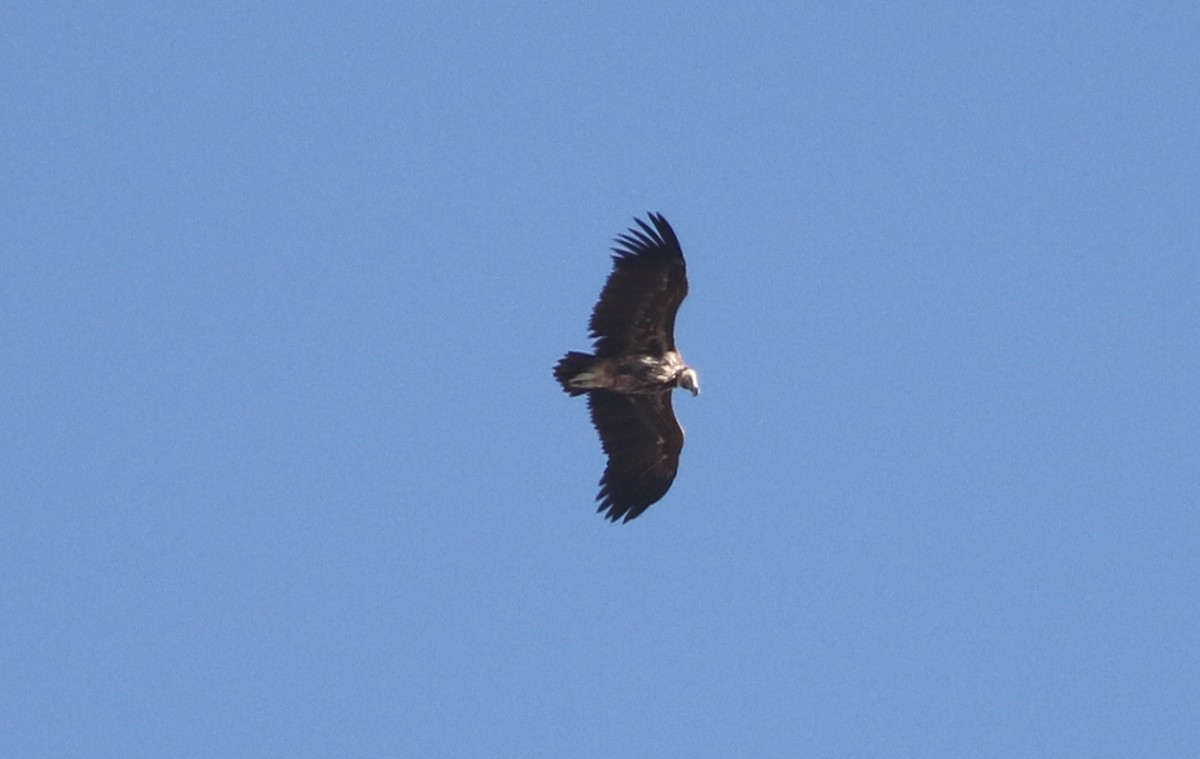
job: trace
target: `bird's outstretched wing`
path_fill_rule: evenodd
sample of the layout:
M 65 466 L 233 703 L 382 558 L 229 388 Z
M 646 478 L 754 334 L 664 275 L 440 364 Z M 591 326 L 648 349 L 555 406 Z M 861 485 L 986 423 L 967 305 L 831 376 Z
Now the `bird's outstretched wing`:
M 688 291 L 685 262 L 680 244 L 671 226 L 661 214 L 649 213 L 649 220 L 653 226 L 635 218 L 637 225 L 615 239 L 617 245 L 612 249 L 614 265 L 591 316 L 589 327 L 596 355 L 603 358 L 631 352 L 658 354 L 675 349 L 674 326 L 677 312 Z
M 625 395 L 605 390 L 595 390 L 589 393 L 588 402 L 592 420 L 609 461 L 599 484 L 598 509 L 611 521 L 634 519 L 666 494 L 675 478 L 684 441 L 684 433 L 674 414 L 670 392 L 645 395 Z

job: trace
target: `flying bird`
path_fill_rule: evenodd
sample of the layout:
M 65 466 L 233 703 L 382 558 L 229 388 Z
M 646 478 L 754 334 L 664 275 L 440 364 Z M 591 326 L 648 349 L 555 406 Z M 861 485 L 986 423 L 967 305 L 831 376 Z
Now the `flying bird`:
M 632 520 L 665 495 L 675 479 L 685 436 L 672 408 L 672 389 L 679 387 L 699 395 L 698 373 L 685 363 L 675 344 L 674 329 L 676 314 L 688 291 L 685 262 L 678 237 L 662 215 L 650 212 L 649 223 L 635 218 L 637 226 L 618 236 L 612 249 L 613 268 L 594 308 L 588 325 L 594 353 L 568 352 L 554 368 L 554 376 L 570 396 L 587 394 L 591 418 L 607 457 L 607 466 L 599 483 L 598 508 L 611 522 Z

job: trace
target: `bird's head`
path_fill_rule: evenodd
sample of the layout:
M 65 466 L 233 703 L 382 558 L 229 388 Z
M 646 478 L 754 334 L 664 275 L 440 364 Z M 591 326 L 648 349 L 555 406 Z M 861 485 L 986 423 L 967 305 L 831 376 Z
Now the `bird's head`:
M 697 396 L 700 391 L 699 381 L 697 372 L 693 369 L 689 367 L 682 370 L 678 376 L 677 385 L 678 387 L 689 390 L 693 396 Z

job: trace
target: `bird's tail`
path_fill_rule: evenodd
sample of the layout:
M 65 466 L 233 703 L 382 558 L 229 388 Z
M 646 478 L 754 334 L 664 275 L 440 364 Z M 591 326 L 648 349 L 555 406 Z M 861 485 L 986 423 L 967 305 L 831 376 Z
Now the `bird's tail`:
M 572 396 L 580 395 L 586 393 L 588 389 L 572 385 L 570 381 L 578 375 L 587 371 L 595 361 L 595 357 L 590 354 L 572 351 L 567 353 L 554 368 L 554 376 L 562 386 L 563 390 Z

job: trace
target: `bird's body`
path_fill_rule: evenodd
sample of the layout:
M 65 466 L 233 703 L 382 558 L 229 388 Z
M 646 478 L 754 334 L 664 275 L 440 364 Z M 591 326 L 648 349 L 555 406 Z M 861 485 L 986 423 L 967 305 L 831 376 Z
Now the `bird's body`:
M 595 353 L 568 352 L 553 371 L 564 391 L 573 396 L 587 394 L 592 420 L 609 460 L 596 497 L 608 519 L 630 521 L 664 496 L 675 478 L 684 435 L 672 408 L 671 391 L 677 387 L 699 394 L 698 374 L 685 363 L 674 342 L 674 320 L 688 287 L 682 251 L 674 231 L 661 215 L 649 214 L 652 227 L 637 219 L 638 228 L 616 238 L 619 246 L 613 249 L 614 267 L 594 309 L 589 326 Z
M 658 394 L 678 386 L 682 372 L 688 368 L 677 351 L 668 351 L 659 356 L 643 353 L 628 354 L 611 358 L 599 358 L 586 354 L 567 354 L 586 357 L 587 365 L 581 367 L 577 373 L 566 377 L 565 386 L 570 394 L 575 395 L 591 390 L 604 389 L 623 394 Z

